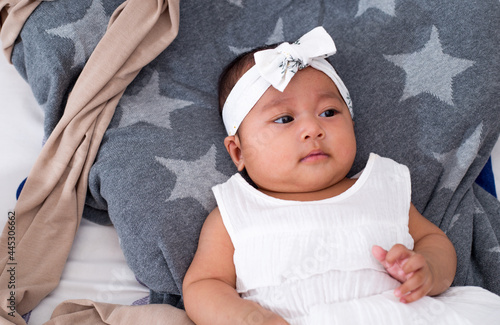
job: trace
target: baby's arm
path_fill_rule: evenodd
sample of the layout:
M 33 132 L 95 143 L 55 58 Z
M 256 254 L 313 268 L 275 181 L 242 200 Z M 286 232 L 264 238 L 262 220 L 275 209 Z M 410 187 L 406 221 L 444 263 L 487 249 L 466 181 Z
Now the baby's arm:
M 235 289 L 236 277 L 233 259 L 234 248 L 222 221 L 219 210 L 216 208 L 207 218 L 201 232 L 197 251 L 184 279 L 183 286 L 183 295 L 185 308 L 188 316 L 197 324 L 246 324 L 250 325 L 265 324 L 288 324 L 282 318 L 251 301 L 242 299 Z
M 456 253 L 452 244 L 444 233 L 436 226 L 420 214 L 412 204 L 410 208 L 409 227 L 409 231 L 415 242 L 413 251 L 400 244 L 395 245 L 387 252 L 378 246 L 374 246 L 372 250 L 373 254 L 384 266 L 391 275 L 403 284 L 395 290 L 395 296 L 400 297 L 400 301 L 407 303 L 415 301 L 426 295 L 434 296 L 441 293 L 448 289 L 454 278 L 456 270 Z

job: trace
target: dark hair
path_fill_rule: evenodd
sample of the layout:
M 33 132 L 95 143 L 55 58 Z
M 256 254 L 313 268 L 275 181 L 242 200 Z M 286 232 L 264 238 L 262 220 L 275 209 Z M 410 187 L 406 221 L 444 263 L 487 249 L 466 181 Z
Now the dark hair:
M 225 102 L 229 94 L 237 82 L 243 75 L 247 71 L 253 66 L 255 65 L 254 54 L 259 51 L 274 48 L 278 46 L 278 44 L 272 44 L 255 48 L 249 51 L 240 54 L 232 61 L 227 65 L 225 67 L 219 77 L 218 89 L 219 107 L 219 111 L 222 115 L 222 110 Z

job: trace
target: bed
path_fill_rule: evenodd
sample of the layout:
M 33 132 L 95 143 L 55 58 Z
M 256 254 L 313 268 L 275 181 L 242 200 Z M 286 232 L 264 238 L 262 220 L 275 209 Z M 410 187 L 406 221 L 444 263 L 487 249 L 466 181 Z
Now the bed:
M 196 247 L 197 236 L 204 218 L 215 205 L 209 187 L 228 178 L 235 170 L 223 147 L 224 129 L 217 112 L 216 83 L 221 68 L 238 54 L 258 45 L 294 40 L 312 27 L 323 25 L 335 40 L 339 52 L 331 60 L 353 96 L 355 126 L 358 139 L 358 152 L 352 174 L 359 172 L 372 151 L 407 164 L 412 172 L 413 202 L 422 213 L 446 232 L 457 248 L 460 260 L 455 285 L 480 285 L 500 294 L 500 204 L 496 196 L 500 175 L 500 56 L 498 52 L 500 20 L 500 3 L 495 0 L 476 2 L 441 1 L 438 5 L 419 1 L 340 1 L 334 4 L 326 1 L 281 2 L 230 0 L 203 5 L 194 0 L 181 0 L 179 28 L 165 46 L 149 58 L 124 87 L 124 93 L 113 97 L 116 102 L 88 170 L 83 216 L 63 267 L 59 285 L 34 307 L 22 313 L 27 324 L 42 324 L 49 320 L 56 306 L 70 298 L 121 306 L 182 306 L 180 283 Z M 77 81 L 86 65 L 93 63 L 94 49 L 102 45 L 111 19 L 118 24 L 128 7 L 169 5 L 161 14 L 170 11 L 171 23 L 175 25 L 175 1 L 153 1 L 83 0 L 77 4 L 58 1 L 43 1 L 29 14 L 12 49 L 12 65 L 4 58 L 0 59 L 1 144 L 2 157 L 0 201 L 2 225 L 8 221 L 23 182 L 30 172 L 62 118 L 71 95 L 79 90 Z M 188 323 L 178 308 L 166 310 L 175 324 Z M 103 324 L 114 323 L 111 319 L 100 315 Z M 128 20 L 132 25 L 141 21 Z

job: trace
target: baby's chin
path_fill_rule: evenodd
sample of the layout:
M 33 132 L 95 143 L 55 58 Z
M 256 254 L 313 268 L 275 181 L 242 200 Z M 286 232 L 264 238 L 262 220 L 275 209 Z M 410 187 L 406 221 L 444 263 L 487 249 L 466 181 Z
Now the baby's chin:
M 276 187 L 266 188 L 258 187 L 258 190 L 269 196 L 281 199 L 295 201 L 313 201 L 326 199 L 340 194 L 349 188 L 353 184 L 343 184 L 337 188 L 326 182 L 325 185 L 316 184 L 316 186 L 311 185 L 299 187 L 280 188 Z

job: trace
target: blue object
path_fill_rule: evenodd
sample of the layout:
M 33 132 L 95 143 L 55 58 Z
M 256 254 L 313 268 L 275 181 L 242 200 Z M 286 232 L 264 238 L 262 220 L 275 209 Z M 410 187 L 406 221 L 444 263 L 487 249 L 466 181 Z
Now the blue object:
M 491 157 L 490 157 L 475 182 L 491 194 L 496 197 L 497 197 L 496 189 L 493 172 L 492 166 Z
M 26 177 L 20 184 L 16 192 L 16 200 L 20 198 L 19 197 L 21 193 L 27 179 Z

